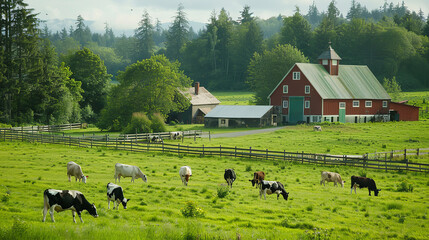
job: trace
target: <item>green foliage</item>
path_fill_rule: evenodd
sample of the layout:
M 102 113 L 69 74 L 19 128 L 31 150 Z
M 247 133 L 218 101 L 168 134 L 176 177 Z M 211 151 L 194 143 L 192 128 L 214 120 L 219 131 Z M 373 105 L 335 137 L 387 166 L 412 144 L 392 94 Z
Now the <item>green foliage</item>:
M 313 228 L 312 231 L 306 230 L 302 238 L 299 239 L 308 240 L 326 240 L 331 239 L 332 229 Z
M 255 53 L 248 66 L 248 77 L 247 82 L 250 86 L 251 90 L 255 92 L 255 100 L 257 104 L 268 104 L 268 96 L 279 82 L 280 82 L 286 73 L 284 69 L 289 69 L 296 63 L 308 62 L 308 59 L 304 56 L 300 50 L 290 45 L 278 45 L 276 48 L 270 51 L 265 51 L 261 54 Z
M 151 129 L 152 124 L 151 120 L 148 118 L 146 114 L 139 112 L 137 112 L 132 114 L 131 122 L 128 125 L 124 130 L 124 133 L 132 133 L 130 134 L 139 133 L 147 133 L 152 132 L 152 127 Z
M 397 187 L 396 191 L 401 192 L 413 192 L 414 188 L 412 184 L 409 183 L 405 180 L 403 180 L 399 185 L 398 183 Z
M 185 207 L 181 208 L 180 210 L 183 216 L 188 218 L 189 217 L 204 217 L 204 213 L 203 209 L 199 208 L 196 203 L 195 203 L 192 201 L 188 201 L 185 203 Z
M 164 132 L 166 131 L 166 127 L 165 124 L 164 119 L 160 113 L 154 113 L 151 118 L 151 126 L 152 132 Z
M 393 79 L 384 78 L 383 82 L 383 86 L 387 92 L 388 92 L 391 97 L 393 101 L 398 101 L 398 98 L 401 92 L 401 88 L 395 77 L 391 78 Z
M 178 62 L 171 63 L 165 56 L 157 55 L 133 64 L 127 68 L 125 72 L 121 72 L 117 77 L 119 84 L 113 88 L 109 96 L 107 106 L 102 112 L 100 120 L 96 125 L 102 129 L 112 129 L 114 119 L 118 122 L 122 129 L 129 124 L 133 112 L 143 112 L 150 116 L 154 113 L 159 113 L 163 116 L 167 116 L 171 112 L 180 112 L 185 110 L 190 105 L 189 100 L 178 91 L 178 88 L 188 87 L 191 81 L 179 68 L 180 66 Z
M 229 193 L 229 189 L 228 186 L 222 185 L 218 187 L 217 190 L 217 197 L 221 198 L 225 198 L 228 194 Z

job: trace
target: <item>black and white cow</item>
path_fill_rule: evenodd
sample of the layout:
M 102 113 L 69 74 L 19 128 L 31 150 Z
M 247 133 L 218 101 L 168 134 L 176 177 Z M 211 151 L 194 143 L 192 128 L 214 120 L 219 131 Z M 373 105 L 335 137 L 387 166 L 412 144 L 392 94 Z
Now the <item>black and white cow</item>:
M 232 187 L 233 182 L 236 180 L 236 175 L 233 169 L 225 169 L 224 178 L 227 182 L 228 186 Z
M 363 188 L 368 188 L 369 192 L 369 196 L 371 196 L 371 191 L 374 191 L 374 195 L 377 196 L 378 196 L 379 191 L 381 191 L 381 189 L 377 189 L 376 184 L 374 180 L 370 178 L 356 176 L 352 176 L 351 179 L 351 194 L 353 191 L 353 187 L 356 195 L 356 187 Z
M 115 209 L 117 203 L 117 209 L 119 209 L 119 205 L 121 202 L 125 210 L 126 208 L 127 210 L 127 202 L 131 200 L 130 199 L 126 199 L 123 194 L 123 188 L 118 185 L 112 183 L 108 183 L 107 186 L 107 195 L 108 205 L 108 209 L 110 209 L 110 201 L 114 201 L 114 205 L 113 209 Z
M 286 201 L 288 199 L 288 195 L 289 193 L 285 191 L 283 184 L 277 181 L 268 181 L 262 180 L 261 184 L 260 185 L 260 198 L 262 198 L 262 194 L 264 195 L 264 199 L 266 199 L 266 194 L 270 195 L 271 194 L 276 193 L 277 195 L 277 201 L 279 198 L 280 193 Z
M 161 136 L 155 135 L 153 135 L 149 137 L 150 142 L 153 143 L 163 143 L 163 140 Z
M 61 212 L 67 210 L 72 210 L 73 221 L 76 223 L 75 217 L 75 213 L 77 213 L 82 223 L 83 223 L 81 216 L 81 212 L 86 209 L 92 216 L 97 218 L 98 216 L 95 205 L 89 203 L 81 192 L 73 190 L 64 190 L 46 189 L 44 192 L 44 201 L 43 218 L 43 222 L 45 222 L 46 217 L 48 209 L 49 209 L 50 214 L 52 222 L 55 222 L 54 217 L 54 211 Z

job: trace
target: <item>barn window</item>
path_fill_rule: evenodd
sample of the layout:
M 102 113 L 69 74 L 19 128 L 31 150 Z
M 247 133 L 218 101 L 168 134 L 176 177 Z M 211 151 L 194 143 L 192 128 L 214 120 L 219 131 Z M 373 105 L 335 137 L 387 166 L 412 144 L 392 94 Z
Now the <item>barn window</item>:
M 300 72 L 293 72 L 293 80 L 300 80 Z
M 288 91 L 288 85 L 283 85 L 283 93 L 286 93 L 287 95 Z
M 332 60 L 332 65 L 335 66 L 337 65 L 337 60 Z
M 387 101 L 383 101 L 382 105 L 383 104 L 382 106 L 385 108 L 387 108 L 388 104 L 388 102 Z
M 346 103 L 344 102 L 340 102 L 339 105 L 340 110 L 341 109 L 345 109 L 346 107 Z
M 310 94 L 310 87 L 311 86 L 307 85 L 305 87 L 305 94 Z
M 322 59 L 322 65 L 328 65 L 328 60 L 324 59 L 323 61 Z
M 305 102 L 305 108 L 310 108 L 310 101 L 308 100 L 306 101 Z
M 372 107 L 372 101 L 365 101 L 365 107 Z
M 288 100 L 283 100 L 283 108 L 288 108 Z
M 359 101 L 357 100 L 358 101 L 353 101 L 353 107 L 359 107 Z
M 221 119 L 221 124 L 225 124 L 226 122 L 226 120 L 225 119 Z

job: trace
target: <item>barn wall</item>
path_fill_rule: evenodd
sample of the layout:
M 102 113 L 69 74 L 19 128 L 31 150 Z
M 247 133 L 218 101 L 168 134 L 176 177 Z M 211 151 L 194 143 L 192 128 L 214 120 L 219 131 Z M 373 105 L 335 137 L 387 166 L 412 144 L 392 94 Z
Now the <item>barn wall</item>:
M 288 108 L 283 108 L 283 100 L 289 100 L 289 96 L 303 96 L 305 101 L 310 101 L 310 109 L 304 109 L 304 115 L 308 116 L 313 115 L 322 115 L 322 99 L 315 89 L 311 84 L 306 77 L 300 70 L 296 64 L 292 69 L 285 77 L 276 89 L 275 89 L 270 97 L 270 103 L 274 106 L 278 106 L 282 109 L 280 113 L 284 116 L 289 115 Z M 292 80 L 293 72 L 300 72 L 300 80 Z M 310 94 L 305 94 L 305 88 L 306 84 L 310 86 Z M 286 94 L 283 93 L 283 86 L 288 84 L 288 93 Z
M 210 108 L 211 110 L 217 106 L 219 104 L 208 104 L 204 105 L 192 105 L 191 109 L 193 110 L 188 114 L 190 114 L 189 118 L 190 117 L 192 121 L 192 123 L 195 123 L 196 118 L 198 109 L 201 108 Z
M 389 100 L 387 107 L 383 108 L 382 104 L 383 100 L 372 100 L 372 108 L 365 107 L 365 101 L 369 100 L 359 99 L 359 107 L 353 107 L 353 103 L 354 99 L 338 100 L 340 99 L 325 99 L 323 109 L 323 115 L 339 115 L 339 102 L 346 102 L 346 115 L 375 115 L 380 114 L 382 115 L 389 114 Z
M 390 110 L 392 111 L 396 111 L 399 115 L 399 120 L 402 121 L 418 121 L 419 119 L 419 108 L 417 107 L 399 103 L 391 102 L 390 106 Z

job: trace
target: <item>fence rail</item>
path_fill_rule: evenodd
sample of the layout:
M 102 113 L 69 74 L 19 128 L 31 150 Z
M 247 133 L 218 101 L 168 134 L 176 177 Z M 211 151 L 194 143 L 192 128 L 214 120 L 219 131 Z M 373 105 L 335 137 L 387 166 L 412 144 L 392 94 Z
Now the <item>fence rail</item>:
M 249 148 L 245 148 L 218 146 L 192 146 L 180 144 L 156 143 L 137 141 L 124 140 L 123 136 L 118 138 L 109 138 L 107 137 L 103 139 L 91 137 L 79 138 L 81 137 L 64 136 L 53 134 L 43 134 L 35 132 L 10 129 L 0 129 L 0 140 L 7 141 L 23 141 L 65 145 L 72 146 L 89 148 L 98 147 L 105 147 L 115 149 L 137 152 L 161 152 L 181 155 L 186 154 L 204 156 L 213 156 L 258 159 L 264 159 L 276 161 L 288 161 L 300 163 L 306 163 L 335 166 L 348 166 L 359 167 L 369 169 L 378 169 L 388 171 L 396 171 L 401 170 L 421 172 L 429 172 L 429 164 L 409 162 L 408 159 L 398 161 L 388 160 L 387 158 L 381 159 L 373 159 L 365 157 L 341 155 L 334 155 L 318 154 L 299 152 L 274 151 Z
M 9 129 L 20 131 L 35 132 L 59 132 L 68 130 L 81 129 L 86 127 L 88 125 L 85 123 L 69 123 L 71 124 L 53 125 L 45 125 L 35 126 L 19 127 L 15 127 Z

